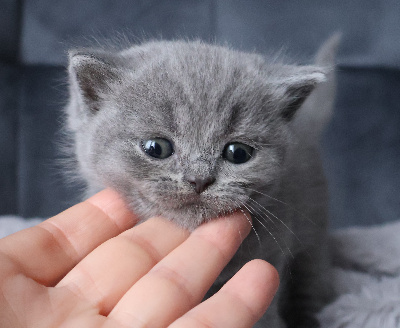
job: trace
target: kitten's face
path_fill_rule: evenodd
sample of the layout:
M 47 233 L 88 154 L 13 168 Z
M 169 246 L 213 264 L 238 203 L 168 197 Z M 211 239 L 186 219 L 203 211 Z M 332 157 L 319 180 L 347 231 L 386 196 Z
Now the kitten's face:
M 76 110 L 80 123 L 75 125 L 77 145 L 85 144 L 84 153 L 77 153 L 78 157 L 91 179 L 95 179 L 103 185 L 112 187 L 121 192 L 137 214 L 144 219 L 156 215 L 162 215 L 189 229 L 193 229 L 204 221 L 245 206 L 254 191 L 268 191 L 279 181 L 281 168 L 288 140 L 288 122 L 299 104 L 299 98 L 310 92 L 297 86 L 298 94 L 289 96 L 290 89 L 282 80 L 282 72 L 274 66 L 266 66 L 261 57 L 232 52 L 226 49 L 198 44 L 156 43 L 134 50 L 127 51 L 110 60 L 100 60 L 96 57 L 83 57 L 79 54 L 72 58 L 82 57 L 77 65 L 72 62 L 71 71 L 76 74 L 76 86 L 80 96 L 71 100 L 70 111 Z M 307 84 L 308 88 L 316 83 L 314 71 L 314 81 Z

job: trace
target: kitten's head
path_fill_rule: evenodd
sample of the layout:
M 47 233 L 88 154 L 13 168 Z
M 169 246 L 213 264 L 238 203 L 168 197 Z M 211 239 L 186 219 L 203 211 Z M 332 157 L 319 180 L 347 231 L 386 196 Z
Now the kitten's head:
M 121 193 L 140 217 L 145 219 L 155 215 L 162 215 L 189 229 L 193 229 L 206 220 L 237 209 L 245 204 L 255 191 L 272 189 L 279 180 L 289 134 L 289 123 L 296 111 L 318 82 L 324 79 L 323 69 L 312 66 L 297 66 L 269 63 L 262 56 L 233 51 L 223 47 L 207 45 L 200 42 L 152 42 L 117 53 L 97 51 L 76 51 L 70 53 L 70 68 L 71 97 L 68 109 L 70 127 L 75 133 L 77 156 L 83 173 L 89 182 L 112 187 Z

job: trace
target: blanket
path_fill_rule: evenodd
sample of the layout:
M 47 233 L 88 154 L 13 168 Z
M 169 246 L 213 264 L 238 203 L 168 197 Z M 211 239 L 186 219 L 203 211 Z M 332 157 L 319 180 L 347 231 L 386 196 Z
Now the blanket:
M 331 233 L 330 242 L 333 258 L 333 285 L 337 296 L 335 300 L 324 308 L 319 314 L 319 318 L 322 328 L 400 328 L 400 221 L 380 226 L 360 228 L 349 228 L 335 231 Z M 28 220 L 13 216 L 0 216 L 0 238 L 19 230 L 39 223 L 41 219 L 32 219 Z
M 324 308 L 319 317 L 322 328 L 400 328 L 400 221 L 379 226 L 360 228 L 351 228 L 335 231 L 331 236 L 331 246 L 333 258 L 333 279 L 335 291 L 337 296 L 336 300 Z

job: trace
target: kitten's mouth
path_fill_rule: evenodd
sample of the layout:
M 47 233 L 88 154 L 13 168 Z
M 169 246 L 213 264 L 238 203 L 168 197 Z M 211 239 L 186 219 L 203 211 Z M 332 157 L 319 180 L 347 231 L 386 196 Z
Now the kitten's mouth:
M 153 210 L 149 217 L 156 215 L 160 215 L 176 223 L 181 226 L 190 230 L 194 230 L 198 226 L 207 221 L 232 213 L 240 209 L 241 205 L 246 203 L 247 197 L 244 195 L 233 194 L 229 195 L 214 195 L 209 193 L 195 194 L 186 194 L 169 193 L 160 195 L 156 201 L 150 202 Z
M 188 194 L 186 195 L 177 195 L 175 199 L 175 201 L 179 203 L 178 208 L 183 207 L 208 207 L 212 204 L 219 203 L 221 199 L 217 196 L 213 196 L 200 194 Z
M 234 212 L 240 207 L 238 204 L 218 196 L 204 195 L 199 195 L 187 195 L 175 198 L 173 204 L 169 203 L 171 209 L 180 213 L 184 213 L 198 217 L 201 217 L 205 220 L 220 216 L 225 214 Z
M 201 199 L 202 198 L 196 197 L 187 197 L 187 198 L 180 200 L 179 204 L 174 208 L 178 209 L 187 208 L 185 209 L 196 208 L 208 208 L 209 206 L 209 202 Z

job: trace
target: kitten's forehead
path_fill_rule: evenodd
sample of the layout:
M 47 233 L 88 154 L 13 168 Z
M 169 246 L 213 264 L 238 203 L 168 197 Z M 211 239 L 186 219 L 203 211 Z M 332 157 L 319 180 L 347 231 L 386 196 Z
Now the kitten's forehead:
M 268 93 L 264 74 L 260 74 L 261 68 L 264 63 L 262 57 L 233 51 L 225 48 L 197 43 L 166 43 L 161 45 L 154 44 L 155 49 L 151 49 L 152 57 L 142 68 L 142 73 L 132 84 L 128 95 L 138 102 L 137 107 L 144 106 L 139 116 L 155 128 L 153 130 L 172 134 L 198 146 L 210 144 L 216 141 L 235 134 L 245 135 L 251 138 L 256 125 L 261 123 L 260 119 L 265 113 L 265 98 Z M 158 51 L 157 57 L 153 54 Z
M 188 134 L 199 140 L 210 137 L 214 139 L 231 132 L 243 122 L 240 118 L 244 110 L 252 107 L 252 113 L 248 113 L 247 121 L 250 121 L 257 111 L 262 111 L 263 99 L 267 92 L 264 81 L 257 70 L 262 61 L 260 56 L 243 56 L 243 54 L 230 51 L 224 48 L 184 44 L 189 48 L 184 51 L 178 52 L 166 57 L 157 73 L 162 76 L 168 92 L 167 98 L 171 100 L 170 113 L 178 133 Z

